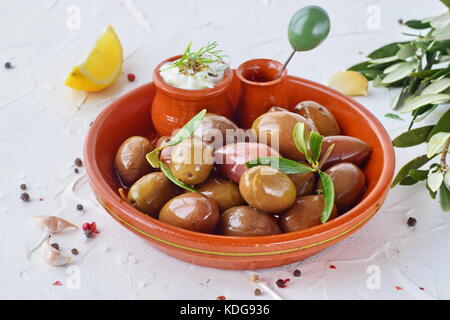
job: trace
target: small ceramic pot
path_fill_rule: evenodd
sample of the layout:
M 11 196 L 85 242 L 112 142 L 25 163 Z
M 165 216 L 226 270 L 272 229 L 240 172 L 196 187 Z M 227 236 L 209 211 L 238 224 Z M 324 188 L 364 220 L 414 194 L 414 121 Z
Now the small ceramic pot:
M 287 98 L 286 81 L 287 69 L 283 70 L 282 75 L 277 77 L 282 67 L 281 63 L 277 61 L 269 59 L 254 59 L 243 63 L 236 69 L 236 74 L 241 82 L 241 87 L 237 109 L 237 119 L 239 126 L 246 129 L 251 127 L 254 120 L 274 106 L 278 106 L 287 108 Z
M 170 136 L 175 129 L 179 129 L 201 110 L 206 108 L 209 112 L 219 114 L 231 119 L 233 111 L 232 104 L 228 92 L 233 76 L 232 69 L 226 68 L 223 80 L 217 84 L 214 88 L 209 88 L 196 90 L 180 89 L 167 84 L 161 76 L 159 71 L 162 65 L 168 62 L 180 59 L 180 55 L 165 60 L 156 67 L 153 72 L 153 78 L 156 89 L 156 94 L 153 101 L 151 109 L 151 116 L 154 128 L 160 136 Z

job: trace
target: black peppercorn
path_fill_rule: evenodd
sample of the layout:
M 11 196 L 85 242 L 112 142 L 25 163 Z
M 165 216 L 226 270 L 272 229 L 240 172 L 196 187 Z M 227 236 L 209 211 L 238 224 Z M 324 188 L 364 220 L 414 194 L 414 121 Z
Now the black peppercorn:
M 413 227 L 416 225 L 417 221 L 415 218 L 411 217 L 409 217 L 407 221 L 408 226 Z
M 76 158 L 74 161 L 75 166 L 80 167 L 82 167 L 83 163 L 81 159 L 80 158 Z
M 276 282 L 276 285 L 280 288 L 285 288 L 286 286 L 286 281 L 282 279 L 278 279 Z
M 261 290 L 257 288 L 257 289 L 254 290 L 254 295 L 256 296 L 260 296 L 262 294 Z
M 301 271 L 297 269 L 293 272 L 294 277 L 300 277 L 301 275 Z
M 12 68 L 12 64 L 10 62 L 6 62 L 4 65 L 5 68 L 7 69 L 11 69 Z
M 21 190 L 26 190 L 27 189 L 27 185 L 25 184 L 21 184 L 20 187 Z
M 57 243 L 52 243 L 51 246 L 57 250 L 59 251 L 59 244 Z
M 74 168 L 74 173 L 78 174 L 79 173 L 79 169 L 78 168 Z
M 71 249 L 71 253 L 74 255 L 78 255 L 79 253 L 77 249 L 76 248 L 72 248 L 74 249 Z
M 78 211 L 82 211 L 84 208 L 82 204 L 77 204 L 76 208 Z
M 30 199 L 30 195 L 26 192 L 25 192 L 20 195 L 20 199 L 25 202 L 29 202 L 31 198 Z

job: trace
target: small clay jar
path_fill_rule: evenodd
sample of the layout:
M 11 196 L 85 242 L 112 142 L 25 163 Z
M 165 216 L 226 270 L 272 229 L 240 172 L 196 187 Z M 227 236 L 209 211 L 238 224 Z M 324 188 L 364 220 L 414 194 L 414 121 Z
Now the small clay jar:
M 238 125 L 242 128 L 246 129 L 251 127 L 254 120 L 274 106 L 278 106 L 284 108 L 288 108 L 287 103 L 287 72 L 286 68 L 278 77 L 283 65 L 277 61 L 269 59 L 254 59 L 243 63 L 236 69 L 236 74 L 241 82 L 240 94 L 236 110 Z
M 181 55 L 162 61 L 153 71 L 153 80 L 156 88 L 156 92 L 151 109 L 151 117 L 154 127 L 160 136 L 171 136 L 174 130 L 178 129 L 185 125 L 190 119 L 203 109 L 207 109 L 209 113 L 214 113 L 222 115 L 231 119 L 233 112 L 233 108 L 231 100 L 228 94 L 228 90 L 232 81 L 233 73 L 231 69 L 227 68 L 224 73 L 224 78 L 215 87 L 195 90 L 183 89 L 174 87 L 166 83 L 160 74 L 160 70 L 161 66 L 169 62 L 179 59 Z

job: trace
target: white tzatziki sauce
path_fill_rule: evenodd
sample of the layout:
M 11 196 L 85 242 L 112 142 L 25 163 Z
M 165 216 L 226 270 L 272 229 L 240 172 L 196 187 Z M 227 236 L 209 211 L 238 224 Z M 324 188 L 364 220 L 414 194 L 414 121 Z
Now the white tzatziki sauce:
M 168 63 L 164 64 L 160 67 L 160 74 L 166 83 L 174 87 L 183 89 L 194 90 L 209 88 L 213 88 L 223 79 L 225 70 L 228 66 L 225 62 L 216 62 L 208 63 L 202 70 L 195 72 L 189 70 L 181 72 L 179 67 L 175 66 L 172 66 L 173 62 Z

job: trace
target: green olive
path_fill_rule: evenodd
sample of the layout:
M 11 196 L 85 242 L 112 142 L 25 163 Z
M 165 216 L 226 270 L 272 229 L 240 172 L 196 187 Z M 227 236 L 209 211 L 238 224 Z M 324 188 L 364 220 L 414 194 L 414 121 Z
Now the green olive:
M 328 15 L 325 10 L 318 6 L 307 6 L 297 11 L 292 17 L 288 27 L 288 38 L 292 48 L 296 51 L 306 51 L 314 49 L 316 47 L 326 39 L 330 30 L 330 20 Z
M 174 176 L 179 180 L 187 184 L 195 185 L 204 182 L 210 175 L 214 165 L 214 151 L 213 147 L 198 139 L 192 138 L 183 141 L 172 149 L 170 164 L 171 170 Z
M 238 185 L 228 180 L 218 178 L 214 177 L 210 177 L 207 181 L 197 186 L 196 185 L 196 190 L 201 193 L 213 199 L 219 207 L 219 211 L 222 212 L 232 207 L 243 205 L 244 201 L 240 193 Z
M 271 213 L 277 213 L 287 209 L 293 204 L 296 198 L 296 189 L 294 184 L 288 176 L 274 168 L 266 166 L 256 166 L 244 172 L 240 179 L 239 187 L 241 194 L 246 202 L 252 207 Z
M 156 218 L 159 212 L 166 202 L 180 193 L 180 189 L 175 185 L 161 172 L 156 172 L 145 175 L 133 184 L 128 193 L 127 199 L 130 204 L 145 213 Z

